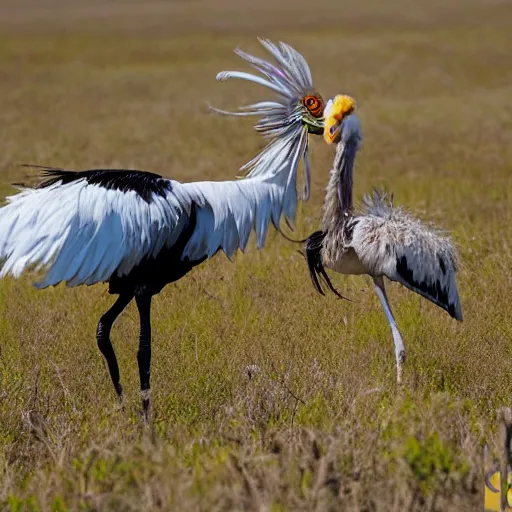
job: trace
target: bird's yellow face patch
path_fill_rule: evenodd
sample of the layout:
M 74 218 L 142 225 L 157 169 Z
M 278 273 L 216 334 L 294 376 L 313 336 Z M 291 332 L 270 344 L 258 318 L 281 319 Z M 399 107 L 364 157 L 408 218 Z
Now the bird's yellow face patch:
M 339 95 L 328 102 L 324 110 L 324 131 L 323 133 L 324 139 L 328 144 L 332 144 L 338 142 L 341 129 L 341 123 L 344 117 L 354 111 L 356 105 L 355 101 L 352 97 L 345 95 Z

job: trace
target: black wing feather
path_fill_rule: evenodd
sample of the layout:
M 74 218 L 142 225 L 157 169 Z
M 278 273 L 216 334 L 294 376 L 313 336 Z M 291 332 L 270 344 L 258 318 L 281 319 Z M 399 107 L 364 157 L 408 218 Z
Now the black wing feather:
M 97 169 L 82 171 L 76 171 L 64 170 L 56 167 L 34 166 L 29 166 L 42 169 L 41 173 L 46 179 L 36 188 L 45 188 L 53 185 L 57 183 L 66 184 L 85 179 L 90 185 L 97 185 L 107 189 L 119 190 L 123 192 L 134 191 L 143 199 L 149 203 L 153 194 L 164 196 L 171 190 L 170 181 L 157 174 L 149 172 L 137 170 L 113 169 Z
M 414 276 L 412 269 L 409 268 L 406 256 L 402 255 L 396 259 L 396 270 L 402 284 L 413 291 L 421 295 L 446 311 L 449 315 L 457 320 L 462 321 L 462 314 L 459 308 L 449 300 L 448 290 L 442 286 L 441 282 L 437 280 L 430 282 L 423 281 L 419 282 Z M 446 273 L 446 267 L 443 259 L 439 256 L 438 261 L 440 267 L 440 271 L 444 274 Z
M 321 252 L 323 241 L 325 237 L 325 233 L 321 231 L 316 231 L 307 238 L 306 243 L 306 259 L 313 285 L 318 293 L 325 296 L 319 277 L 323 278 L 324 282 L 333 294 L 334 294 L 339 298 L 350 301 L 351 300 L 343 296 L 336 290 L 324 268 L 321 257 Z

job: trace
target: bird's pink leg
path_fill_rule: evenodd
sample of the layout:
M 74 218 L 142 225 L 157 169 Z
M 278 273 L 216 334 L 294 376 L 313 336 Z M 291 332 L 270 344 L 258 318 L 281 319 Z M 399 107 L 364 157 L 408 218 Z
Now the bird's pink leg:
M 402 379 L 402 368 L 406 358 L 405 347 L 391 310 L 387 297 L 385 289 L 384 281 L 382 277 L 373 277 L 376 292 L 380 300 L 391 329 L 394 341 L 397 372 L 397 383 L 401 385 Z

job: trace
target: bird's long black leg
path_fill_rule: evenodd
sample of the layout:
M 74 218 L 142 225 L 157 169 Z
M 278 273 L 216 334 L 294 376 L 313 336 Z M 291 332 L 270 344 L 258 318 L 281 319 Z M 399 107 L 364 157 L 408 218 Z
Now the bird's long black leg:
M 139 370 L 143 410 L 146 421 L 148 417 L 150 398 L 150 374 L 151 352 L 151 334 L 150 313 L 152 294 L 145 292 L 136 295 L 136 303 L 139 311 L 140 319 L 140 330 L 139 347 L 137 355 Z
M 96 336 L 99 349 L 105 358 L 107 363 L 111 378 L 116 392 L 119 398 L 122 399 L 123 390 L 120 381 L 120 376 L 118 364 L 110 338 L 110 333 L 113 323 L 133 298 L 135 294 L 121 294 L 110 309 L 101 317 L 98 323 Z

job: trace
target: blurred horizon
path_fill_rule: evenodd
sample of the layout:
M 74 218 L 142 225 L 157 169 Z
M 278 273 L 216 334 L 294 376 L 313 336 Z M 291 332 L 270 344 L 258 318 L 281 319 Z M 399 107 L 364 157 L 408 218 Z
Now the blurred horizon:
M 256 2 L 251 0 L 91 0 L 0 0 L 0 27 L 3 32 L 65 33 L 71 31 L 78 33 L 129 34 L 140 33 L 172 37 L 176 35 L 205 31 L 214 33 L 273 36 L 277 33 L 301 30 L 360 31 L 405 29 L 420 30 L 434 26 L 438 29 L 460 27 L 473 27 L 481 29 L 487 24 L 494 27 L 507 26 L 512 12 L 512 3 L 506 0 L 444 0 L 422 1 L 395 0 L 391 3 L 377 0 L 323 0 L 317 3 L 301 0 L 260 0 Z

